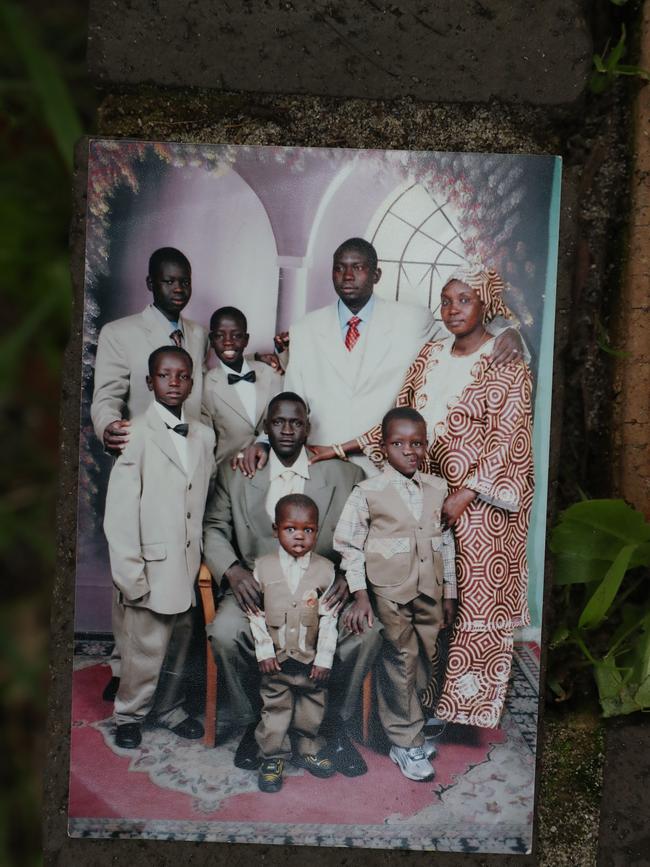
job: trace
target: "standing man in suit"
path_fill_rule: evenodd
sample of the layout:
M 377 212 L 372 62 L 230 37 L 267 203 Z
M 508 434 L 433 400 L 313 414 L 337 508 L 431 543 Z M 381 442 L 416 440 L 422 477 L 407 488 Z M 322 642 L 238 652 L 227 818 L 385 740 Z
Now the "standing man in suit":
M 305 447 L 310 428 L 306 406 L 302 398 L 290 392 L 283 392 L 270 401 L 265 426 L 270 445 L 270 460 L 254 477 L 248 478 L 225 462 L 219 466 L 216 485 L 207 504 L 204 525 L 204 558 L 222 594 L 214 621 L 206 629 L 229 695 L 233 717 L 247 727 L 234 759 L 238 767 L 254 769 L 259 763 L 254 731 L 259 718 L 259 687 L 255 647 L 246 612 L 258 609 L 260 601 L 259 586 L 253 576 L 254 560 L 278 550 L 272 527 L 276 502 L 287 494 L 305 494 L 316 503 L 319 513 L 318 537 L 315 552 L 337 563 L 339 559 L 333 548 L 333 533 L 344 504 L 354 485 L 363 478 L 362 470 L 349 463 L 334 461 L 310 467 Z M 367 772 L 365 763 L 347 735 L 346 724 L 356 708 L 363 681 L 382 643 L 379 624 L 360 636 L 341 629 L 330 682 L 330 708 L 322 731 L 328 742 L 328 752 L 337 770 L 350 777 Z M 328 596 L 333 606 L 340 606 L 348 598 L 347 583 L 338 575 Z
M 255 440 L 261 434 L 267 406 L 271 398 L 282 390 L 284 378 L 266 363 L 243 355 L 248 344 L 247 321 L 243 312 L 234 307 L 222 307 L 214 312 L 210 321 L 210 342 L 219 364 L 204 376 L 201 412 L 201 420 L 214 430 L 217 439 L 216 454 L 217 464 L 232 457 Z
M 214 434 L 202 424 L 185 418 L 182 406 L 192 390 L 192 359 L 183 348 L 163 346 L 150 354 L 147 384 L 155 400 L 132 425 L 130 440 L 114 464 L 108 486 L 104 526 L 109 548 L 112 575 L 122 610 L 122 675 L 115 700 L 116 744 L 123 748 L 136 748 L 141 743 L 141 722 L 153 711 L 156 722 L 184 738 L 201 738 L 204 728 L 184 711 L 184 668 L 192 633 L 192 608 L 196 605 L 194 585 L 201 561 L 202 521 L 214 460 Z
M 91 417 L 96 434 L 106 450 L 113 455 L 119 455 L 128 443 L 132 418 L 141 415 L 151 404 L 152 396 L 147 386 L 148 359 L 151 352 L 162 345 L 179 346 L 188 351 L 193 363 L 193 387 L 183 409 L 188 418 L 199 419 L 200 413 L 203 373 L 208 346 L 207 333 L 203 327 L 181 316 L 192 295 L 191 267 L 187 257 L 180 251 L 171 247 L 156 249 L 150 258 L 146 283 L 152 295 L 152 303 L 141 312 L 106 324 L 100 331 L 97 349 Z M 120 669 L 120 647 L 122 636 L 122 610 L 114 593 L 112 609 L 112 627 L 115 644 L 110 661 L 112 677 L 104 692 L 104 699 L 112 701 L 119 685 Z

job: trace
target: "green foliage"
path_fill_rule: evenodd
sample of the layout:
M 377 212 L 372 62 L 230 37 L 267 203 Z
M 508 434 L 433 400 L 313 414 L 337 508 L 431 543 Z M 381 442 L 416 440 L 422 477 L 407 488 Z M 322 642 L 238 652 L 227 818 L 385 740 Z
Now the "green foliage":
M 618 76 L 633 76 L 646 80 L 650 80 L 650 72 L 638 66 L 620 63 L 626 52 L 626 29 L 624 24 L 621 24 L 621 36 L 615 46 L 610 50 L 608 41 L 603 54 L 593 54 L 594 70 L 590 78 L 590 88 L 593 93 L 599 94 L 610 88 Z M 623 5 L 621 2 L 616 5 Z
M 572 670 L 584 663 L 592 666 L 604 717 L 650 709 L 650 617 L 648 588 L 650 560 L 650 526 L 641 514 L 620 500 L 589 500 L 575 504 L 566 510 L 551 535 L 550 547 L 555 555 L 555 582 L 562 590 L 564 616 L 556 628 L 550 645 L 556 663 L 549 679 L 550 687 L 560 699 L 566 697 L 569 691 L 565 683 Z

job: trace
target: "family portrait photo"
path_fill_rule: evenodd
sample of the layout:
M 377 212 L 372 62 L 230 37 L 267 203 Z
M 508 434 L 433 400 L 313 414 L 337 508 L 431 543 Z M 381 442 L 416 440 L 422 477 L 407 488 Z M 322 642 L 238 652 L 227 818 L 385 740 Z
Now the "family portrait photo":
M 68 829 L 72 837 L 108 837 L 520 854 L 531 851 L 534 824 L 546 519 L 561 161 L 553 156 L 244 146 L 92 139 L 89 143 Z

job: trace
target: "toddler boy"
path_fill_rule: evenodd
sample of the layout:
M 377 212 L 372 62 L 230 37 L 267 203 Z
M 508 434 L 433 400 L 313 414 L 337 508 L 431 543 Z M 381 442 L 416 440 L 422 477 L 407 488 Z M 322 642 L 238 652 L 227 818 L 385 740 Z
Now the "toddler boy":
M 391 744 L 390 756 L 407 778 L 417 781 L 429 780 L 435 775 L 429 759 L 435 752 L 433 745 L 426 743 L 423 731 L 425 721 L 418 697 L 416 678 L 420 664 L 429 674 L 439 629 L 452 623 L 456 613 L 455 548 L 451 530 L 442 530 L 440 516 L 448 485 L 443 479 L 419 472 L 418 468 L 426 454 L 426 423 L 419 413 L 407 406 L 389 410 L 382 422 L 382 448 L 386 462 L 382 473 L 359 483 L 353 490 L 343 510 L 335 532 L 334 547 L 342 556 L 341 569 L 345 570 L 349 589 L 356 599 L 347 613 L 345 624 L 354 631 L 361 631 L 373 622 L 373 612 L 366 587 L 370 587 L 375 610 L 383 626 L 383 650 L 379 664 L 378 711 L 382 725 Z
M 279 552 L 259 558 L 255 563 L 254 576 L 260 587 L 263 609 L 249 610 L 248 616 L 254 640 L 259 669 L 262 675 L 260 689 L 262 704 L 261 720 L 254 732 L 262 758 L 258 779 L 260 791 L 277 792 L 281 789 L 284 760 L 292 755 L 290 728 L 296 741 L 293 763 L 305 768 L 316 777 L 329 777 L 336 772 L 332 762 L 323 752 L 325 741 L 318 735 L 326 707 L 326 683 L 329 677 L 337 640 L 337 612 L 327 609 L 321 601 L 334 582 L 334 566 L 329 560 L 312 552 L 318 532 L 318 507 L 312 499 L 302 494 L 290 494 L 279 499 L 276 505 L 273 531 L 280 544 Z

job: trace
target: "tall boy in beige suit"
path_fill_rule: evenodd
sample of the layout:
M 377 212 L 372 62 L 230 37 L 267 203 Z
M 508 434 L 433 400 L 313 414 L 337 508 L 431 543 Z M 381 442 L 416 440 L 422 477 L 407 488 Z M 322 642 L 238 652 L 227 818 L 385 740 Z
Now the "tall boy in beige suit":
M 194 584 L 201 562 L 203 514 L 214 463 L 214 434 L 201 423 L 185 419 L 182 405 L 192 390 L 192 359 L 183 348 L 163 346 L 150 355 L 147 382 L 155 400 L 141 417 L 133 421 L 129 442 L 113 466 L 108 487 L 104 524 L 109 550 L 113 582 L 119 594 L 122 628 L 122 655 L 121 678 L 115 700 L 116 744 L 127 749 L 140 745 L 142 722 L 151 712 L 157 723 L 188 739 L 202 737 L 203 727 L 184 712 L 184 668 L 192 633 L 192 609 L 195 604 Z
M 423 712 L 418 697 L 416 677 L 420 665 L 428 678 L 440 627 L 452 625 L 456 611 L 455 547 L 451 530 L 442 530 L 440 516 L 448 485 L 442 478 L 418 472 L 418 467 L 426 455 L 426 424 L 421 415 L 407 406 L 389 410 L 382 422 L 383 450 L 387 463 L 382 473 L 358 484 L 353 490 L 343 510 L 335 532 L 334 547 L 342 556 L 341 566 L 355 601 L 344 617 L 344 624 L 355 631 L 373 623 L 373 613 L 366 587 L 371 590 L 375 610 L 384 627 L 378 699 L 379 718 L 391 744 L 390 757 L 408 779 L 418 781 L 430 780 L 435 774 L 428 758 L 434 755 L 433 744 L 425 744 Z

